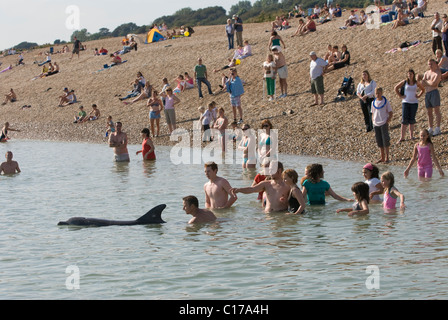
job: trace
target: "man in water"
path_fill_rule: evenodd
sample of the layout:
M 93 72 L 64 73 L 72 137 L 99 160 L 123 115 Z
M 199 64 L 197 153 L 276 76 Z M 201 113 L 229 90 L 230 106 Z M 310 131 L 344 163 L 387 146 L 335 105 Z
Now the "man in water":
M 127 147 L 127 134 L 121 130 L 122 128 L 122 123 L 120 122 L 116 122 L 116 128 L 115 132 L 112 132 L 109 137 L 109 146 L 113 148 L 114 148 L 115 160 L 117 162 L 129 162 L 130 160 Z
M 228 208 L 238 199 L 230 192 L 232 188 L 227 180 L 221 177 L 217 177 L 218 168 L 217 164 L 213 162 L 207 162 L 204 166 L 204 170 L 206 177 L 210 180 L 204 186 L 205 195 L 206 199 L 205 202 L 206 208 L 215 209 L 221 209 Z
M 3 162 L 0 166 L 0 175 L 1 173 L 6 174 L 11 174 L 20 173 L 21 171 L 17 162 L 12 160 L 13 156 L 13 154 L 11 151 L 7 151 L 5 155 L 6 159 L 6 162 Z
M 241 193 L 246 193 L 244 194 L 252 193 L 265 192 L 266 198 L 265 212 L 280 211 L 286 211 L 288 208 L 288 198 L 290 190 L 290 187 L 286 184 L 282 178 L 283 166 L 282 162 L 275 161 L 271 161 L 269 167 L 269 175 L 271 176 L 271 180 L 265 180 L 251 187 L 241 188 L 236 188 L 232 189 L 232 194 Z
M 185 214 L 190 214 L 194 217 L 190 219 L 188 223 L 190 224 L 197 223 L 201 223 L 212 222 L 216 220 L 216 217 L 213 212 L 207 209 L 200 209 L 198 199 L 194 196 L 187 196 L 183 198 L 183 210 L 187 213 Z

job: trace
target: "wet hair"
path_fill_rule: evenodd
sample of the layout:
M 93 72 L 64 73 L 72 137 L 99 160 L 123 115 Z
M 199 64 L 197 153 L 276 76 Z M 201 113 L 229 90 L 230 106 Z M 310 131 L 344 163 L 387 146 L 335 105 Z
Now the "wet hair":
M 369 203 L 369 185 L 364 182 L 358 182 L 354 184 L 353 184 L 351 188 L 352 192 L 354 192 L 356 196 L 356 200 L 360 201 L 365 200 Z
M 145 129 L 142 129 L 141 133 L 147 134 L 145 135 L 148 137 L 150 137 L 150 130 L 147 128 L 143 128 Z
M 183 201 L 184 201 L 189 205 L 193 205 L 197 207 L 198 209 L 199 205 L 199 202 L 197 198 L 198 197 L 192 196 L 194 195 L 191 195 L 183 197 Z
M 432 144 L 431 137 L 428 130 L 427 129 L 423 129 L 420 131 L 425 132 L 426 132 L 427 136 L 426 142 Z
M 394 185 L 394 174 L 393 176 L 392 172 L 388 171 L 384 173 L 383 173 L 381 177 L 382 178 L 390 182 L 389 189 L 390 190 Z
M 293 169 L 286 169 L 282 174 L 283 178 L 286 175 L 291 178 L 294 184 L 296 184 L 298 181 L 298 176 L 297 172 Z
M 212 161 L 208 162 L 207 161 L 204 165 L 204 168 L 208 168 L 210 167 L 213 171 L 217 171 L 218 169 L 218 167 L 216 163 Z
M 319 181 L 323 173 L 323 166 L 320 164 L 312 164 L 310 168 L 309 169 L 309 180 L 311 180 L 311 182 L 316 183 Z

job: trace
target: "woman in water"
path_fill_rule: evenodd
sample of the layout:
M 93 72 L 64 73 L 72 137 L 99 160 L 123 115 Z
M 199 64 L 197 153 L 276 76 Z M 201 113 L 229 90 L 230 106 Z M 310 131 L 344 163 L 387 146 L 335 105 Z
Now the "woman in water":
M 137 155 L 142 152 L 143 160 L 156 160 L 156 158 L 154 150 L 154 145 L 150 137 L 150 132 L 148 128 L 144 128 L 141 132 L 141 133 L 143 140 L 142 145 L 142 149 L 136 152 L 136 156 Z

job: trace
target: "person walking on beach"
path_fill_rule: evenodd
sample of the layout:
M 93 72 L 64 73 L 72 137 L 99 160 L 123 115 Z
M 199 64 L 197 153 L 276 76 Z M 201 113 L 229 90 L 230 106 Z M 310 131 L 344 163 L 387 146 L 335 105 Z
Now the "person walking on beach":
M 200 209 L 199 206 L 199 202 L 197 198 L 197 197 L 191 195 L 183 198 L 183 210 L 188 214 L 192 215 L 194 217 L 189 220 L 188 224 L 199 223 L 203 223 L 212 222 L 216 220 L 216 218 L 215 214 L 211 211 L 207 209 Z
M 207 71 L 206 67 L 202 62 L 202 58 L 198 58 L 198 64 L 195 66 L 194 71 L 194 76 L 196 79 L 197 86 L 198 88 L 199 98 L 203 98 L 202 90 L 201 87 L 202 83 L 206 84 L 206 85 L 208 89 L 208 93 L 213 96 L 213 92 L 212 92 L 210 83 L 207 78 Z
M 310 54 L 311 61 L 310 64 L 310 77 L 311 91 L 314 96 L 315 100 L 311 106 L 318 105 L 319 103 L 319 96 L 320 98 L 320 104 L 323 105 L 324 103 L 324 84 L 323 75 L 327 67 L 328 63 L 324 60 L 316 56 L 318 55 L 313 50 Z
M 77 39 L 77 37 L 74 37 L 74 41 L 73 45 L 72 56 L 69 58 L 72 59 L 74 54 L 77 54 L 79 60 L 79 54 L 81 47 L 82 44 L 81 44 L 80 40 Z
M 13 154 L 11 151 L 7 151 L 5 155 L 6 161 L 0 164 L 0 174 L 11 174 L 20 173 L 21 171 L 17 162 L 13 160 Z
M 230 192 L 232 188 L 229 182 L 224 178 L 217 176 L 218 168 L 217 164 L 214 162 L 207 162 L 204 166 L 204 171 L 206 176 L 209 180 L 204 186 L 206 208 L 213 209 L 222 209 L 231 207 L 233 203 L 237 200 L 237 197 Z
M 112 147 L 114 149 L 115 159 L 116 162 L 129 162 L 130 160 L 127 147 L 128 140 L 127 139 L 127 135 L 126 133 L 122 131 L 122 123 L 120 122 L 116 122 L 116 131 L 111 133 L 109 136 L 109 147 Z
M 433 58 L 428 61 L 429 70 L 425 72 L 423 76 L 419 75 L 417 80 L 421 80 L 421 84 L 422 84 L 425 90 L 425 102 L 428 118 L 429 126 L 428 131 L 430 135 L 437 135 L 441 133 L 440 126 L 441 122 L 440 99 L 440 92 L 439 94 L 438 86 L 441 80 L 441 72 L 439 67 L 437 63 Z M 434 117 L 433 113 L 435 113 L 436 119 L 436 126 L 433 130 L 434 121 Z
M 237 46 L 241 46 L 242 47 L 244 46 L 243 41 L 243 34 L 242 36 L 243 30 L 243 22 L 241 18 L 236 14 L 233 15 L 234 23 L 234 27 L 236 34 L 237 42 Z

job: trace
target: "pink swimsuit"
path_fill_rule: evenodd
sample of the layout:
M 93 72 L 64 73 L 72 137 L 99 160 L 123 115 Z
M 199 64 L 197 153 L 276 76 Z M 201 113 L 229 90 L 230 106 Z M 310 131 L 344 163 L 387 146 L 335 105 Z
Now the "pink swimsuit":
M 384 209 L 395 209 L 397 200 L 397 198 L 395 198 L 390 194 L 390 190 L 388 190 L 388 191 L 384 193 L 383 206 Z
M 429 145 L 422 146 L 419 144 L 417 145 L 418 155 L 418 159 L 417 163 L 418 171 L 418 176 L 420 177 L 424 177 L 428 178 L 432 177 L 433 169 L 432 163 L 431 152 Z

